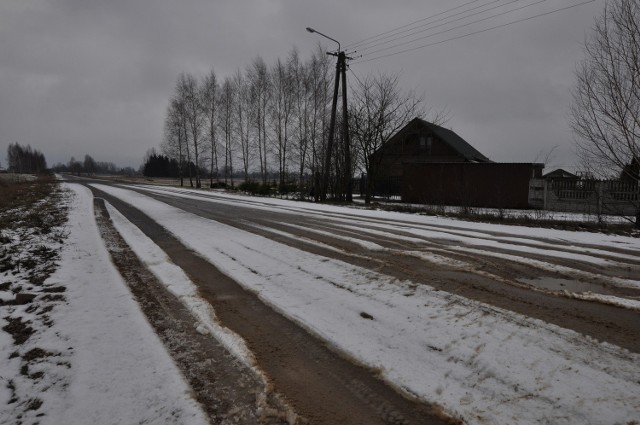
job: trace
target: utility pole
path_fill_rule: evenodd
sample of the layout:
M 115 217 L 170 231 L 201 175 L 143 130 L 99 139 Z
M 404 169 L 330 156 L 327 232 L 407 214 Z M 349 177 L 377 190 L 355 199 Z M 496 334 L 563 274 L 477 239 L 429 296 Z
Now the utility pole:
M 349 131 L 348 120 L 347 92 L 346 75 L 346 68 L 347 70 L 346 60 L 349 59 L 342 50 L 338 56 L 338 62 L 341 62 L 342 82 L 343 115 L 343 145 L 345 164 L 344 184 L 345 188 L 347 202 L 352 202 L 351 171 L 352 167 L 351 162 L 351 148 Z
M 350 59 L 340 47 L 340 43 L 336 40 L 319 32 L 312 28 L 307 27 L 306 30 L 311 33 L 316 33 L 339 44 L 337 52 L 327 52 L 328 55 L 337 57 L 335 81 L 329 132 L 325 156 L 325 161 L 320 198 L 322 202 L 326 201 L 329 183 L 331 164 L 331 158 L 333 147 L 335 128 L 337 109 L 337 103 L 340 79 L 342 79 L 342 101 L 343 116 L 342 147 L 345 163 L 345 169 L 343 185 L 346 193 L 346 201 L 352 202 L 351 173 L 351 153 L 348 123 L 346 74 L 347 65 L 345 60 Z

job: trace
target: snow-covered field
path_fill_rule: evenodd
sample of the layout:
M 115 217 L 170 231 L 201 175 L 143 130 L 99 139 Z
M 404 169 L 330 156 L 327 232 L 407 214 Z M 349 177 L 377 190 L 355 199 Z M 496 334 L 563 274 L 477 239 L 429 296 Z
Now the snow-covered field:
M 34 286 L 25 270 L 0 273 L 0 282 L 36 295 L 33 301 L 24 305 L 0 305 L 0 328 L 18 319 L 32 330 L 26 340 L 14 341 L 9 333 L 0 333 L 0 424 L 127 424 L 142 423 L 165 424 L 203 424 L 208 423 L 198 404 L 190 395 L 189 388 L 145 318 L 112 263 L 98 232 L 93 211 L 93 197 L 87 188 L 76 185 L 67 185 L 73 195 L 66 198 L 70 208 L 69 218 L 65 230 L 68 234 L 63 244 L 50 238 L 56 233 L 40 234 L 3 231 L 3 236 L 9 236 L 15 244 L 46 246 L 61 250 L 58 269 L 41 284 Z M 3 301 L 12 301 L 14 293 L 0 291 Z
M 443 407 L 469 424 L 508 423 L 625 424 L 640 420 L 640 355 L 612 345 L 596 341 L 575 332 L 408 281 L 401 281 L 336 260 L 311 254 L 251 233 L 191 214 L 130 190 L 101 185 L 94 186 L 134 205 L 236 281 L 259 294 L 262 299 L 304 327 L 360 361 L 380 371 L 381 376 L 401 390 Z M 467 224 L 466 231 L 459 231 L 460 222 L 440 218 L 412 216 L 374 211 L 359 211 L 351 225 L 357 225 L 357 218 L 374 218 L 382 220 L 379 231 L 387 231 L 388 220 L 398 219 L 411 224 L 411 232 L 434 232 L 423 227 L 433 225 L 448 227 L 447 237 L 457 237 L 464 249 L 496 232 L 511 235 L 502 242 L 511 246 L 534 236 L 547 255 L 554 255 L 550 247 L 557 243 L 590 244 L 594 252 L 616 246 L 640 252 L 638 239 L 605 235 L 475 223 Z M 337 207 L 308 205 L 270 199 L 251 203 L 254 208 L 287 210 L 294 214 L 321 214 L 344 217 L 344 210 Z M 118 226 L 141 258 L 148 258 L 152 243 L 120 216 Z M 170 189 L 159 188 L 146 190 L 205 199 L 203 195 Z M 243 197 L 217 194 L 215 202 L 243 203 Z M 621 285 L 637 285 L 635 280 L 621 279 Z M 569 257 L 585 260 L 579 251 Z M 567 250 L 555 253 L 566 257 Z

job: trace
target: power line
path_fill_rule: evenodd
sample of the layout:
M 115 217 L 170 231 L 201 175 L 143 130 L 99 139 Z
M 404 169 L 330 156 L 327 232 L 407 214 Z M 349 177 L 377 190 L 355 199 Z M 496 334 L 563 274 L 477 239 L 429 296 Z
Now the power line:
M 451 31 L 470 26 L 471 25 L 489 20 L 497 17 L 506 15 L 510 13 L 516 12 L 535 5 L 546 2 L 548 0 L 537 0 L 532 3 L 510 10 L 492 15 L 487 17 L 456 26 L 451 28 L 427 35 L 420 37 L 401 43 L 383 48 L 365 54 L 362 56 L 367 56 L 384 51 L 399 47 L 432 37 L 434 36 L 443 34 Z M 510 3 L 516 2 L 521 0 L 515 0 Z
M 358 82 L 359 83 L 361 87 L 366 88 L 365 84 L 364 84 L 350 67 L 346 68 L 349 70 Z
M 454 17 L 459 15 L 473 11 L 489 5 L 495 3 L 502 1 L 503 0 L 493 0 L 486 3 L 451 15 L 442 17 L 431 22 L 425 22 L 415 26 L 416 23 L 429 20 L 436 16 L 444 14 L 479 0 L 473 0 L 475 1 L 448 10 L 439 14 L 433 15 L 388 31 L 377 36 L 371 37 L 371 40 L 367 39 L 353 45 L 349 46 L 348 50 L 360 49 L 369 47 L 363 47 L 373 43 L 377 43 L 381 41 L 428 25 L 432 25 Z M 476 13 L 482 13 L 482 11 Z
M 425 21 L 452 11 L 476 2 L 480 0 L 473 0 L 463 4 L 447 10 L 415 21 L 396 28 L 378 34 L 361 40 L 357 42 L 353 43 L 349 43 L 344 47 L 350 50 L 356 46 L 360 45 L 364 42 L 399 30 L 415 24 L 421 22 Z
M 532 19 L 549 15 L 566 10 L 581 6 L 586 4 L 595 2 L 597 0 L 588 0 L 576 4 L 531 16 L 526 18 L 516 20 L 503 24 L 491 27 L 454 37 L 423 45 L 410 48 L 364 60 L 361 60 L 351 63 L 354 64 L 364 63 L 412 51 L 445 43 L 451 41 L 460 39 L 497 29 L 506 27 L 518 23 L 524 22 Z
M 476 16 L 497 9 L 522 1 L 523 0 L 511 0 L 510 2 L 496 6 L 448 21 L 440 23 L 437 25 L 431 25 L 417 31 L 410 32 L 407 34 L 374 44 L 370 45 L 358 50 L 361 53 L 372 48 L 387 44 L 397 40 L 403 39 L 408 37 L 441 27 Z M 548 0 L 541 0 L 534 3 L 502 13 L 497 14 L 478 20 L 464 24 L 439 32 L 412 40 L 406 42 L 406 44 L 447 32 L 464 27 L 496 17 L 500 16 L 529 7 L 533 5 L 547 1 Z M 448 19 L 458 15 L 458 14 L 445 18 Z M 490 4 L 502 0 L 497 0 L 495 1 L 488 4 Z M 439 21 L 432 23 L 433 24 L 438 23 Z M 385 49 L 381 49 L 376 51 L 380 51 Z M 397 45 L 391 47 L 397 47 Z M 482 6 L 487 6 L 487 4 Z

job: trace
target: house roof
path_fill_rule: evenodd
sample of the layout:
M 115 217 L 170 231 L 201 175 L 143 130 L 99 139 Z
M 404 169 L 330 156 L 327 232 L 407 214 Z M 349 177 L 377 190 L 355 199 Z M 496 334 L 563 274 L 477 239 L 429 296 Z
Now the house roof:
M 579 176 L 576 175 L 566 171 L 566 170 L 561 169 L 557 169 L 544 175 L 543 178 L 548 179 L 554 179 L 552 178 L 561 179 L 579 179 Z
M 397 133 L 396 136 L 404 132 L 408 132 L 412 127 L 421 128 L 426 128 L 434 134 L 441 140 L 457 152 L 466 160 L 472 162 L 492 162 L 491 160 L 482 154 L 472 146 L 453 131 L 421 119 L 416 117 Z

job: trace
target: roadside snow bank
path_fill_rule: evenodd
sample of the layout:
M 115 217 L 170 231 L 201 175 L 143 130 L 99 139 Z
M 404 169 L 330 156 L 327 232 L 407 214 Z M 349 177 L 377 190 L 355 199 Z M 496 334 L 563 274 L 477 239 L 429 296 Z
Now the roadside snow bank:
M 64 184 L 75 194 L 69 217 L 69 235 L 61 255 L 60 268 L 47 280 L 65 286 L 67 303 L 52 311 L 53 326 L 31 343 L 55 351 L 71 350 L 68 367 L 39 396 L 46 407 L 45 416 L 36 419 L 43 424 L 123 424 L 127 423 L 200 424 L 208 423 L 198 404 L 189 394 L 189 388 L 145 318 L 112 263 L 97 229 L 93 211 L 93 197 L 89 189 L 81 186 Z

